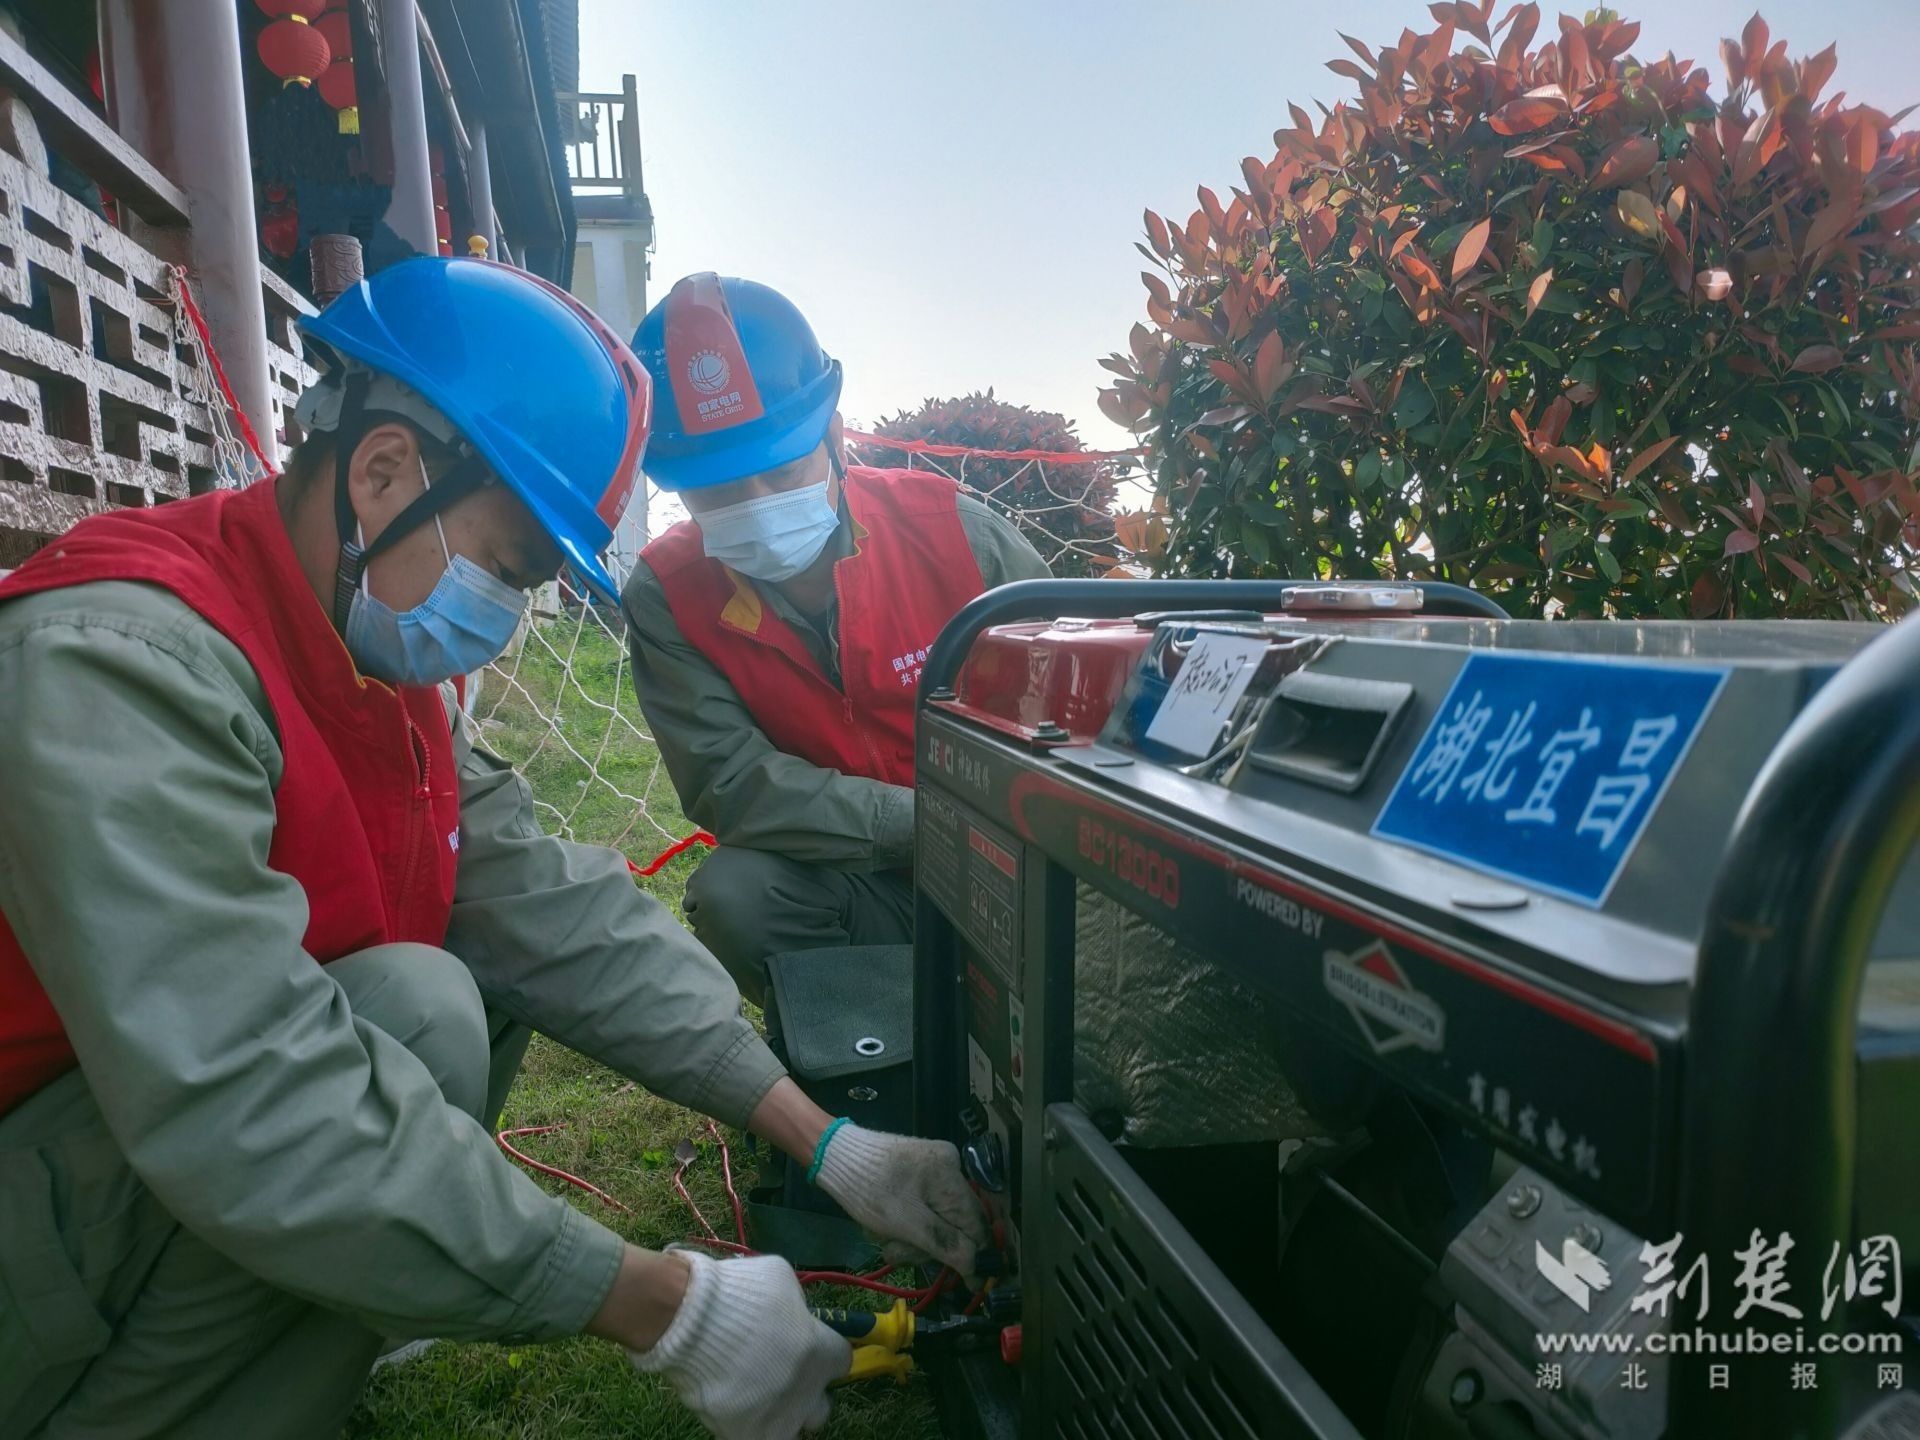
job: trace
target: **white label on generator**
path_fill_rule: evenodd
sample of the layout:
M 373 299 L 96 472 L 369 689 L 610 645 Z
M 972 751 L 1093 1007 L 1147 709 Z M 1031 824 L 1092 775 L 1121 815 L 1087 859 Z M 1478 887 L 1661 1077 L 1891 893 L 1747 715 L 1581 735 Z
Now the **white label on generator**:
M 971 1092 L 985 1103 L 990 1103 L 994 1100 L 993 1085 L 993 1073 L 991 1063 L 985 1051 L 973 1037 L 968 1036 L 969 1083 Z
M 1210 754 L 1221 738 L 1221 731 L 1254 677 L 1268 644 L 1261 638 L 1203 632 L 1192 644 L 1179 671 L 1146 732 L 1147 739 L 1198 757 Z

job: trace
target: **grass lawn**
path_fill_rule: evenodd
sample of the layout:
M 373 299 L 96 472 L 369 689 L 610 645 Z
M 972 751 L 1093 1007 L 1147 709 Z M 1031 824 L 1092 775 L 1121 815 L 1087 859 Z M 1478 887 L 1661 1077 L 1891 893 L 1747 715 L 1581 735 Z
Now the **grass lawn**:
M 526 647 L 514 672 L 518 688 L 489 673 L 476 708 L 487 744 L 524 768 L 539 800 L 562 814 L 576 839 L 617 844 L 643 865 L 667 843 L 613 787 L 644 799 L 653 818 L 673 837 L 694 829 L 683 817 L 656 752 L 607 710 L 643 729 L 619 645 L 596 628 L 563 620 L 548 627 L 546 636 L 569 660 L 577 689 L 566 683 L 562 664 L 536 641 Z M 664 1383 L 637 1376 L 614 1345 L 582 1339 L 535 1347 L 441 1343 L 408 1364 L 379 1371 L 344 1431 L 347 1440 L 488 1437 L 648 1440 L 705 1434 Z M 631 1209 L 627 1216 L 555 1181 L 533 1177 L 639 1245 L 658 1246 L 685 1237 L 694 1226 L 671 1187 L 673 1146 L 702 1135 L 702 1117 L 660 1101 L 610 1070 L 537 1036 L 502 1120 L 502 1127 L 566 1124 L 565 1132 L 518 1141 L 524 1153 L 590 1180 Z M 939 1436 L 924 1383 L 868 1386 L 838 1392 L 827 1436 L 840 1440 Z M 706 1215 L 725 1233 L 728 1211 L 715 1148 L 705 1141 L 687 1184 Z M 696 850 L 642 884 L 677 913 L 679 896 L 701 853 Z M 557 709 L 564 737 L 595 765 L 576 760 L 547 729 Z M 734 1135 L 736 1178 L 744 1190 L 742 1146 Z M 860 1303 L 846 1293 L 821 1293 L 821 1303 Z M 557 815 L 543 809 L 543 823 L 558 829 Z

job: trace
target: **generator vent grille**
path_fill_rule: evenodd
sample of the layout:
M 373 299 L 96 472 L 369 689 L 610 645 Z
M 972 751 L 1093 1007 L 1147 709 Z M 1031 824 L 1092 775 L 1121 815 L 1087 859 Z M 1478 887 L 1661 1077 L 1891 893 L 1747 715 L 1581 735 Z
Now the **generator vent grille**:
M 1046 1257 L 1037 1299 L 1042 1323 L 1028 1354 L 1029 1386 L 1038 1381 L 1045 1434 L 1072 1440 L 1250 1440 L 1298 1436 L 1359 1440 L 1322 1392 L 1215 1264 L 1076 1107 L 1058 1104 L 1047 1111 L 1045 1186 L 1028 1200 L 1042 1233 L 1033 1254 Z

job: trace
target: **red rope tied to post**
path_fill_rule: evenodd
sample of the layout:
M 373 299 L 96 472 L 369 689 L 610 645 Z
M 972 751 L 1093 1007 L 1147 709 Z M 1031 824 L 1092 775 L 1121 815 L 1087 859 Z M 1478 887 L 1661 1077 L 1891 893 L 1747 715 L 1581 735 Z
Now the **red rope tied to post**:
M 262 478 L 276 478 L 280 472 L 267 456 L 249 418 L 241 406 L 231 386 L 216 348 L 208 325 L 194 297 L 185 266 L 175 265 L 169 267 L 177 285 L 181 307 L 205 350 L 215 383 L 235 423 L 241 440 L 260 467 Z
M 717 847 L 717 838 L 702 828 L 674 843 L 658 854 L 645 866 L 636 865 L 630 858 L 627 862 L 630 870 L 635 876 L 650 877 L 656 874 L 675 858 L 694 846 Z

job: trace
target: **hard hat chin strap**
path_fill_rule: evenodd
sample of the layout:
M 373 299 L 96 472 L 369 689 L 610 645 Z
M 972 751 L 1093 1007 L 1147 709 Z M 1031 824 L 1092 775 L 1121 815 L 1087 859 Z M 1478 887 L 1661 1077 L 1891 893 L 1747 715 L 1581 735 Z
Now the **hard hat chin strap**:
M 360 523 L 350 499 L 350 477 L 353 457 L 367 430 L 366 403 L 370 377 L 363 371 L 348 376 L 335 445 L 335 514 L 339 551 L 332 615 L 336 629 L 344 635 L 354 594 L 360 587 L 369 561 L 462 499 L 489 484 L 493 478 L 486 460 L 477 453 L 464 454 L 440 481 L 430 484 L 391 521 L 371 543 L 363 546 L 359 540 Z
M 344 635 L 354 592 L 359 588 L 367 557 L 358 540 L 358 520 L 351 502 L 349 480 L 353 458 L 364 431 L 365 402 L 370 380 L 365 372 L 356 371 L 347 375 L 339 425 L 335 432 L 335 472 L 334 503 L 339 552 L 333 607 L 334 628 Z

